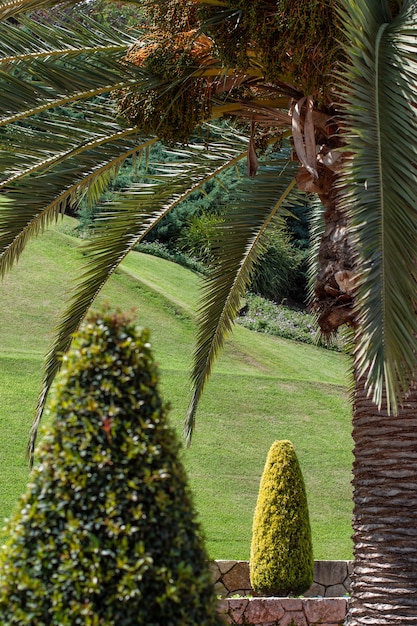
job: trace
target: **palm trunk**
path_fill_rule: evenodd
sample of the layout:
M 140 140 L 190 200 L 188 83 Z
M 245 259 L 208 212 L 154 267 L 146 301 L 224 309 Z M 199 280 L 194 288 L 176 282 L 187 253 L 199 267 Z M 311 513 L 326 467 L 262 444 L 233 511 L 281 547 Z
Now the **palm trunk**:
M 354 501 L 353 535 L 354 547 L 354 565 L 350 600 L 346 626 L 398 626 L 417 625 L 417 384 L 404 400 L 398 416 L 389 415 L 384 407 L 380 411 L 367 396 L 363 379 L 356 376 L 353 415 L 354 460 L 353 473 Z M 349 249 L 346 220 L 338 208 L 332 191 L 336 178 L 335 174 L 330 187 L 322 186 L 320 197 L 326 209 L 326 227 L 319 254 L 319 268 L 315 291 L 319 322 L 324 332 L 331 332 L 346 322 L 355 325 L 352 289 L 348 288 L 354 272 Z
M 354 565 L 350 606 L 347 622 L 349 626 L 369 625 L 382 626 L 396 626 L 417 625 L 417 390 L 410 391 L 398 416 L 390 416 L 385 409 L 378 411 L 367 395 L 362 380 L 356 380 L 353 423 L 354 453 L 353 483 L 354 489 Z
M 321 239 L 317 262 L 318 270 L 315 282 L 313 307 L 317 313 L 319 326 L 325 335 L 330 335 L 344 324 L 353 324 L 354 319 L 353 300 L 353 289 L 354 267 L 348 233 L 347 218 L 339 207 L 337 185 L 339 176 L 338 172 L 344 158 L 340 151 L 344 145 L 336 117 L 329 112 L 315 112 L 314 136 L 316 144 L 322 154 L 321 162 L 317 159 L 313 164 L 317 175 L 314 179 L 311 172 L 301 163 L 296 177 L 298 188 L 308 193 L 316 193 L 325 209 L 324 216 L 325 228 Z M 333 165 L 324 165 L 324 159 L 331 153 L 340 155 Z M 302 110 L 300 122 L 305 129 L 306 123 L 305 114 Z M 293 159 L 300 161 L 298 153 L 294 150 Z
M 353 278 L 354 274 L 352 260 L 347 231 L 347 221 L 345 217 L 337 207 L 336 197 L 319 194 L 322 204 L 327 208 L 324 215 L 325 223 L 325 229 L 321 241 L 318 257 L 318 272 L 316 277 L 314 306 L 318 314 L 318 323 L 324 335 L 330 335 L 344 324 L 354 325 L 353 294 Z

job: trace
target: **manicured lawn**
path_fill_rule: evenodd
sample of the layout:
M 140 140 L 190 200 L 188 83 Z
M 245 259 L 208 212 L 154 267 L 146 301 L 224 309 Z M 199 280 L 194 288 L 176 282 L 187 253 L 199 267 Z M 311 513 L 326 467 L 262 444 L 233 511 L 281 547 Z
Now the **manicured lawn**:
M 248 558 L 252 517 L 260 478 L 268 449 L 274 439 L 289 439 L 294 443 L 306 481 L 316 558 L 351 558 L 351 418 L 346 389 L 347 363 L 340 354 L 236 327 L 208 385 L 197 416 L 197 427 L 191 448 L 183 450 L 183 455 L 212 558 Z M 9 514 L 19 493 L 24 490 L 28 475 L 25 448 L 39 388 L 42 358 L 48 346 L 52 324 L 82 257 L 73 239 L 54 230 L 36 240 L 1 287 L 0 320 L 0 519 Z M 182 424 L 189 398 L 188 374 L 191 362 L 195 332 L 194 313 L 199 295 L 199 279 L 196 274 L 177 265 L 147 255 L 132 253 L 106 287 L 101 298 L 125 309 L 136 308 L 138 324 L 151 328 L 154 352 L 160 367 L 162 393 L 171 405 L 171 417 L 181 437 Z

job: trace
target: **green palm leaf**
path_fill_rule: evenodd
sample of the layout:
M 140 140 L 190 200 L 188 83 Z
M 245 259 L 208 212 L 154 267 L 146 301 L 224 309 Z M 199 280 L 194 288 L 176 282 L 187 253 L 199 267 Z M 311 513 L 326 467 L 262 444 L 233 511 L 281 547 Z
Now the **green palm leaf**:
M 134 43 L 140 33 L 120 33 L 114 29 L 110 29 L 104 24 L 99 23 L 87 16 L 83 16 L 83 23 L 67 16 L 64 24 L 50 24 L 24 16 L 19 16 L 17 24 L 9 22 L 0 22 L 0 65 L 5 66 L 13 62 L 15 68 L 21 62 L 65 55 L 68 58 L 91 52 L 96 52 L 100 53 L 111 49 L 115 51 L 124 49 L 129 42 Z
M 137 136 L 137 129 L 126 127 L 117 122 L 115 108 L 109 99 L 99 95 L 119 88 L 138 83 L 145 89 L 158 85 L 160 81 L 125 62 L 124 57 L 128 48 L 134 42 L 133 35 L 121 35 L 88 19 L 84 24 L 68 18 L 63 26 L 43 24 L 20 16 L 18 24 L 0 23 L 0 188 L 14 203 L 3 204 L 0 213 L 0 274 L 4 274 L 18 258 L 29 239 L 43 229 L 64 209 L 68 202 L 76 202 L 82 190 L 89 188 L 100 191 L 125 158 L 141 150 L 142 146 Z
M 7 197 L 13 201 L 0 208 L 0 276 L 4 274 L 17 260 L 30 238 L 36 235 L 55 219 L 64 210 L 67 203 L 72 198 L 78 198 L 82 190 L 93 184 L 97 184 L 97 180 L 117 168 L 128 157 L 155 142 L 157 140 L 144 138 L 138 142 L 136 129 L 121 129 L 112 124 L 107 129 L 108 135 L 102 136 L 93 133 L 89 141 L 84 141 L 73 148 L 49 157 L 32 167 L 34 173 L 25 177 L 12 186 L 6 181 Z M 19 178 L 19 172 L 10 174 L 12 178 Z
M 17 50 L 0 57 L 0 86 L 2 93 L 0 104 L 0 127 L 26 118 L 58 106 L 62 106 L 75 101 L 89 98 L 141 82 L 149 86 L 140 69 L 123 61 L 127 51 L 134 39 L 127 36 L 122 42 L 119 37 L 109 43 L 103 42 L 103 38 L 98 37 L 89 43 L 74 39 L 73 48 L 69 49 L 67 44 L 61 45 L 59 29 L 49 28 L 46 32 L 47 37 L 38 41 L 37 52 L 19 54 Z M 30 29 L 31 37 L 36 37 L 38 26 L 35 22 Z M 74 32 L 82 31 L 83 26 L 74 25 Z
M 315 297 L 314 289 L 317 276 L 320 268 L 319 263 L 319 255 L 320 245 L 325 229 L 324 213 L 325 209 L 318 198 L 310 199 L 309 206 L 309 253 L 307 275 L 307 301 L 309 305 L 313 305 Z
M 209 377 L 216 357 L 223 346 L 227 334 L 231 328 L 240 306 L 240 301 L 250 280 L 252 269 L 262 249 L 262 235 L 276 214 L 288 213 L 290 194 L 294 192 L 296 167 L 285 154 L 274 155 L 274 160 L 261 165 L 255 178 L 244 180 L 240 187 L 238 194 L 225 213 L 224 222 L 219 225 L 216 265 L 204 289 L 201 301 L 199 317 L 199 326 L 192 375 L 193 392 L 186 418 L 184 430 L 187 442 L 190 443 L 194 425 L 197 406 L 205 385 Z
M 54 107 L 64 106 L 75 101 L 89 98 L 135 84 L 141 76 L 139 69 L 135 70 L 131 67 L 120 68 L 126 48 L 121 52 L 108 52 L 101 54 L 91 54 L 90 58 L 83 59 L 79 57 L 69 59 L 61 67 L 57 62 L 56 57 L 50 60 L 39 62 L 32 60 L 26 63 L 19 63 L 19 69 L 21 76 L 0 71 L 0 86 L 4 91 L 1 101 L 0 116 L 0 127 L 43 112 Z M 30 80 L 27 76 L 34 76 L 37 80 Z
M 97 220 L 96 235 L 93 240 L 83 247 L 87 260 L 83 274 L 75 286 L 56 330 L 56 337 L 45 360 L 43 383 L 29 445 L 29 456 L 33 454 L 33 449 L 46 398 L 51 385 L 60 366 L 60 355 L 68 349 L 72 336 L 105 283 L 132 248 L 176 205 L 226 168 L 235 166 L 238 161 L 246 157 L 247 149 L 247 140 L 235 132 L 222 131 L 223 139 L 213 140 L 209 145 L 200 143 L 177 152 L 182 160 L 176 164 L 172 162 L 165 164 L 161 163 L 156 181 L 139 185 L 120 195 L 119 199 L 103 207 L 102 213 Z
M 10 20 L 10 18 L 15 17 L 23 13 L 29 13 L 38 9 L 57 5 L 57 0 L 8 0 L 5 2 L 0 2 L 0 21 Z M 77 4 L 80 4 L 79 0 L 64 0 L 60 4 L 63 6 L 69 6 Z
M 401 13 L 395 20 L 391 20 L 388 3 L 366 0 L 345 1 L 344 24 L 350 44 L 348 48 L 351 64 L 346 70 L 345 91 L 350 132 L 348 139 L 352 155 L 346 167 L 342 184 L 343 202 L 352 225 L 352 239 L 357 255 L 357 265 L 360 269 L 357 287 L 357 303 L 358 317 L 356 361 L 360 376 L 366 374 L 368 389 L 379 406 L 385 389 L 389 408 L 396 412 L 398 399 L 409 386 L 417 367 L 417 257 L 416 205 L 417 189 L 417 127 L 415 123 L 415 86 L 417 82 L 417 7 L 415 2 L 405 2 Z

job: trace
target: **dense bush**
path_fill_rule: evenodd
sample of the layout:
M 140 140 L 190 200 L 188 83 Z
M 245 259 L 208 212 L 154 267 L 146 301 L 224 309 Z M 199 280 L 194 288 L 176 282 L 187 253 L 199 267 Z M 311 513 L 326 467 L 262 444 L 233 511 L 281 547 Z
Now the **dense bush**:
M 307 253 L 294 245 L 291 235 L 282 227 L 276 227 L 266 232 L 265 250 L 261 255 L 254 269 L 249 290 L 277 303 L 287 300 L 304 304 L 306 299 L 306 271 L 307 267 L 306 262 Z
M 213 261 L 213 245 L 216 240 L 218 227 L 224 220 L 221 216 L 214 213 L 204 212 L 200 214 L 192 216 L 189 220 L 187 226 L 184 230 L 177 243 L 180 249 L 189 255 L 198 259 L 209 268 Z
M 270 448 L 261 480 L 258 498 L 254 516 L 250 563 L 250 578 L 253 589 L 260 594 L 282 596 L 303 594 L 313 583 L 313 569 L 314 565 L 308 509 L 303 477 L 292 443 L 288 441 L 276 441 Z
M 158 375 L 152 357 L 147 331 L 138 332 L 131 321 L 120 314 L 93 315 L 78 335 L 73 348 L 64 359 L 64 372 L 57 387 L 52 409 L 53 425 L 37 451 L 38 464 L 18 510 L 10 522 L 10 538 L 3 550 L 0 566 L 0 613 L 2 626 L 76 626 L 193 626 L 197 624 L 215 626 L 220 625 L 207 559 L 183 467 L 178 458 L 179 445 L 174 432 L 167 424 L 166 410 L 158 391 Z

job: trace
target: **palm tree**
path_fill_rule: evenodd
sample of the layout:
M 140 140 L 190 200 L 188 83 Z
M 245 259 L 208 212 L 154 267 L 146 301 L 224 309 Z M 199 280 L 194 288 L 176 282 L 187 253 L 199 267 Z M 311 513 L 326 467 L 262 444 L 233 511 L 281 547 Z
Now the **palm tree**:
M 218 261 L 203 294 L 193 372 L 194 392 L 186 422 L 187 437 L 191 436 L 197 404 L 216 356 L 232 323 L 262 244 L 262 236 L 272 220 L 289 209 L 296 190 L 317 194 L 323 206 L 321 236 L 313 301 L 322 330 L 329 335 L 344 323 L 354 328 L 354 529 L 355 563 L 348 624 L 417 625 L 417 510 L 414 492 L 417 482 L 417 397 L 415 383 L 417 344 L 416 287 L 416 153 L 417 3 L 413 0 L 292 0 L 146 0 L 144 29 L 122 33 L 94 21 L 80 10 L 55 12 L 53 22 L 47 20 L 55 0 L 13 0 L 0 4 L 0 270 L 3 275 L 18 259 L 26 244 L 70 205 L 76 206 L 83 194 L 96 200 L 124 161 L 148 150 L 159 138 L 180 155 L 177 165 L 161 166 L 158 178 L 103 207 L 96 236 L 86 245 L 86 265 L 65 309 L 45 365 L 44 382 L 32 435 L 33 444 L 45 399 L 58 368 L 58 354 L 68 348 L 70 340 L 102 286 L 130 250 L 178 203 L 225 169 L 246 158 L 249 172 L 218 231 Z M 222 118 L 236 123 L 218 124 Z

